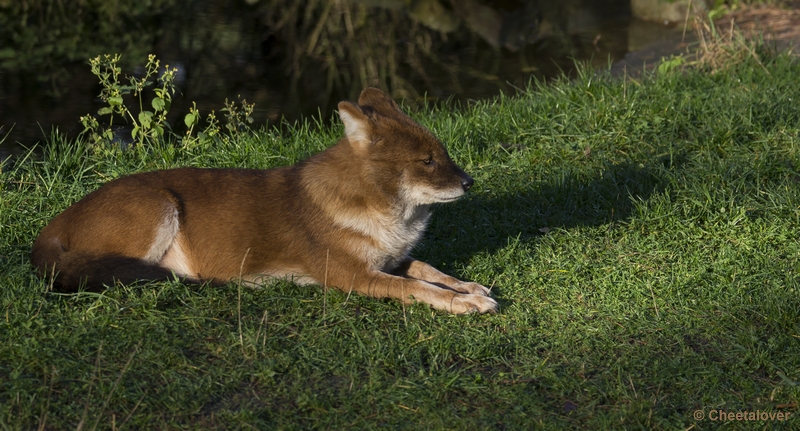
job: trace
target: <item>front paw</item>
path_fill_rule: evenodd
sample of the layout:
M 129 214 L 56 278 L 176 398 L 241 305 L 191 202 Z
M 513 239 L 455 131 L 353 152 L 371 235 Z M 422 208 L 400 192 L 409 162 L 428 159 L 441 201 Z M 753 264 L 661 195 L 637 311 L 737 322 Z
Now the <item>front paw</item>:
M 496 313 L 498 310 L 498 305 L 495 300 L 487 296 L 468 294 L 457 294 L 454 298 L 451 304 L 450 312 L 456 314 L 481 313 Z
M 490 292 L 490 289 L 480 284 L 472 282 L 460 282 L 451 288 L 461 293 L 473 294 L 474 295 L 489 296 Z

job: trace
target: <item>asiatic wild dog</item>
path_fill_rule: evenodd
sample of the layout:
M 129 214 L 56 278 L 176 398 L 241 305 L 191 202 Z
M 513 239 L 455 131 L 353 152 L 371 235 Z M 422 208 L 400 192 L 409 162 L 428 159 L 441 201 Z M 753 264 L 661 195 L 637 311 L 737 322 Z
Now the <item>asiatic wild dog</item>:
M 111 181 L 65 210 L 43 229 L 32 248 L 32 262 L 42 277 L 50 277 L 59 290 L 100 289 L 115 282 L 168 279 L 176 276 L 191 282 L 209 281 L 220 284 L 233 280 L 264 281 L 271 277 L 289 278 L 298 283 L 314 283 L 380 298 L 391 297 L 405 302 L 420 301 L 453 313 L 496 312 L 497 306 L 486 287 L 472 282 L 463 282 L 408 256 L 411 249 L 420 239 L 427 224 L 431 204 L 457 200 L 473 185 L 473 179 L 452 161 L 442 144 L 431 132 L 405 115 L 387 95 L 370 87 L 362 92 L 357 104 L 344 101 L 337 106 L 345 128 L 345 137 L 332 147 L 293 166 L 266 170 L 185 168 L 137 174 Z

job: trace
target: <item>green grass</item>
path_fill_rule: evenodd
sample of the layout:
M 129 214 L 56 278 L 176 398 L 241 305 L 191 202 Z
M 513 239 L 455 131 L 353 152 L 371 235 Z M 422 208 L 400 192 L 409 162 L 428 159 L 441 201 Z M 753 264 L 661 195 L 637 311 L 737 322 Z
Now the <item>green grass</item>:
M 185 151 L 164 145 L 148 150 L 96 152 L 55 136 L 41 158 L 21 160 L 3 170 L 0 195 L 0 429 L 242 429 L 381 429 L 712 429 L 724 423 L 693 419 L 694 410 L 797 412 L 800 386 L 800 64 L 784 55 L 764 62 L 768 72 L 752 62 L 713 74 L 691 71 L 627 82 L 593 74 L 458 110 L 429 110 L 416 116 L 443 139 L 455 160 L 477 179 L 467 199 L 436 208 L 431 227 L 414 255 L 451 274 L 491 286 L 502 307 L 498 315 L 453 316 L 427 308 L 279 282 L 260 289 L 156 283 L 110 289 L 102 294 L 56 295 L 35 277 L 27 257 L 36 234 L 53 216 L 109 179 L 133 172 L 187 165 L 267 167 L 290 164 L 333 143 L 342 132 L 340 125 L 318 130 L 308 125 L 242 136 L 229 144 Z M 793 429 L 799 421 L 793 418 L 786 422 L 728 422 L 730 429 Z

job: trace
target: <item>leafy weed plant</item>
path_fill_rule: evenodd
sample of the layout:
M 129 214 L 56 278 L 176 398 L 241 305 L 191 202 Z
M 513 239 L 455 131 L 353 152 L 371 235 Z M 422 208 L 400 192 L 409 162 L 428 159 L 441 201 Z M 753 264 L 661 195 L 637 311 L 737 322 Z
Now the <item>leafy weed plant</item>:
M 90 60 L 91 71 L 99 79 L 102 89 L 99 98 L 108 105 L 97 111 L 98 116 L 108 116 L 108 124 L 103 128 L 98 119 L 89 114 L 79 118 L 84 128 L 83 134 L 88 141 L 96 146 L 104 149 L 116 140 L 114 120 L 115 115 L 126 121 L 132 141 L 137 145 L 154 145 L 157 141 L 168 139 L 171 128 L 167 120 L 173 97 L 177 90 L 175 79 L 178 69 L 165 66 L 159 77 L 160 62 L 155 55 L 149 55 L 142 77 L 126 76 L 129 84 L 122 84 L 122 70 L 119 65 L 120 54 L 99 56 Z M 194 103 L 190 110 L 183 118 L 187 130 L 183 138 L 173 133 L 172 137 L 179 138 L 185 147 L 203 145 L 218 139 L 227 143 L 231 138 L 248 129 L 253 122 L 254 104 L 248 104 L 245 99 L 239 101 L 240 106 L 226 99 L 223 110 L 226 122 L 224 133 L 214 112 L 208 114 L 205 128 L 193 136 L 196 127 L 200 124 L 201 116 Z M 152 88 L 153 95 L 149 100 L 149 107 L 145 100 L 145 90 L 157 82 L 158 85 Z M 126 104 L 124 96 L 132 95 L 137 105 L 134 110 Z M 121 137 L 124 143 L 127 137 Z

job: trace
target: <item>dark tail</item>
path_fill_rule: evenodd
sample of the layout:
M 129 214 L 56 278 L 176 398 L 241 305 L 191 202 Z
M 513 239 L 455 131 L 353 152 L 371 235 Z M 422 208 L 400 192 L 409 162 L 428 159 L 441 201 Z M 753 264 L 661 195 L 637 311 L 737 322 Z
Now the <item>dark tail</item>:
M 173 275 L 170 270 L 148 263 L 140 259 L 128 257 L 111 255 L 99 255 L 90 253 L 65 250 L 62 244 L 56 239 L 51 239 L 47 245 L 38 241 L 34 245 L 31 256 L 31 261 L 36 268 L 39 276 L 51 283 L 55 291 L 66 292 L 73 292 L 83 289 L 90 291 L 102 291 L 108 286 L 113 286 L 116 281 L 126 284 L 141 280 L 165 280 L 172 279 Z

